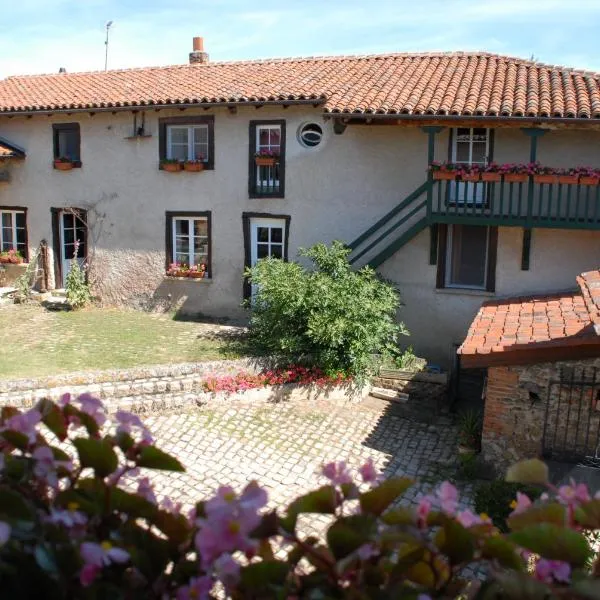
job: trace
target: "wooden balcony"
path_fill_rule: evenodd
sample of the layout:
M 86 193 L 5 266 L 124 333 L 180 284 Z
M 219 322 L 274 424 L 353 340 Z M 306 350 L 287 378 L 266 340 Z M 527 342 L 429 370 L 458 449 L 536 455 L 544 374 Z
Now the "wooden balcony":
M 580 183 L 537 183 L 532 175 L 522 182 L 510 182 L 503 176 L 499 182 L 432 180 L 427 195 L 427 216 L 430 223 L 446 223 L 578 229 L 600 229 L 600 185 L 584 185 Z

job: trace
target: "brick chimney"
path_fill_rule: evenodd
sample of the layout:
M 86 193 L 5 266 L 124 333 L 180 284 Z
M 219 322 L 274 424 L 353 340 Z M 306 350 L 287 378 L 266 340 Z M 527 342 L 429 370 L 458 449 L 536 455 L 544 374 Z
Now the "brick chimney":
M 203 41 L 203 37 L 193 37 L 193 51 L 189 55 L 189 64 L 201 64 L 209 62 L 209 57 L 208 53 L 204 52 Z

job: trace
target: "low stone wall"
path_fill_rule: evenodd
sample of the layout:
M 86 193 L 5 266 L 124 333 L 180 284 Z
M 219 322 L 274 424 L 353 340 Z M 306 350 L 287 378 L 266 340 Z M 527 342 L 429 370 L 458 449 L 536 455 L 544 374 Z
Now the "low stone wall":
M 561 371 L 567 369 L 600 368 L 600 358 L 581 361 L 569 361 L 521 366 L 489 367 L 485 396 L 485 408 L 482 441 L 483 458 L 500 471 L 510 464 L 523 459 L 541 456 L 547 405 L 551 402 L 551 410 L 556 410 L 555 405 L 556 399 L 548 393 L 550 382 L 560 380 Z M 560 428 L 561 420 L 559 415 L 558 422 Z

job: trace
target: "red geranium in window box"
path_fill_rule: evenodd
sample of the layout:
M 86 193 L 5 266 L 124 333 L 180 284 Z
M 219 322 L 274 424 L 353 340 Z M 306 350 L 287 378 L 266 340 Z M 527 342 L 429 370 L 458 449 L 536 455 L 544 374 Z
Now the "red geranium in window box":
M 279 158 L 279 154 L 273 151 L 269 150 L 261 150 L 255 154 L 255 164 L 258 166 L 274 166 L 278 162 Z

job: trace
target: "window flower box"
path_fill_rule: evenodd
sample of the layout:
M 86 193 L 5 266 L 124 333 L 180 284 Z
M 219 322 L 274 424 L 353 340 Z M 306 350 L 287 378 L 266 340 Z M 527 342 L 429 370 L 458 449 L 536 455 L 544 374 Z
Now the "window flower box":
M 257 166 L 262 166 L 271 167 L 275 165 L 276 163 L 276 159 L 275 157 L 263 156 L 256 156 L 255 158 L 255 162 Z
M 528 181 L 529 174 L 525 173 L 512 172 L 510 173 L 505 173 L 504 178 L 505 182 L 510 183 L 523 183 Z
M 204 164 L 203 160 L 199 159 L 200 160 L 189 160 L 184 162 L 183 167 L 184 171 L 189 172 L 202 172 L 204 169 Z
M 461 180 L 464 182 L 476 182 L 480 181 L 480 173 L 478 172 L 466 172 L 461 174 Z
M 554 174 L 550 173 L 537 173 L 533 175 L 534 179 L 534 182 L 540 184 L 554 184 L 558 182 L 558 176 Z
M 454 181 L 456 178 L 457 173 L 452 171 L 447 171 L 440 170 L 436 171 L 433 171 L 432 175 L 434 180 L 439 180 Z
M 67 171 L 72 170 L 74 166 L 73 161 L 70 159 L 65 157 L 61 157 L 54 160 L 54 167 L 56 170 Z
M 488 183 L 499 182 L 501 181 L 501 173 L 497 172 L 485 172 L 481 173 L 481 180 Z
M 598 185 L 600 181 L 600 175 L 581 175 L 579 178 L 579 183 L 582 185 Z
M 11 249 L 11 250 L 0 252 L 0 264 L 20 264 L 24 263 L 24 259 L 20 252 L 16 250 Z
M 562 184 L 571 185 L 578 184 L 579 180 L 579 175 L 577 174 L 564 174 L 558 176 L 558 183 Z
M 160 168 L 167 172 L 178 172 L 182 170 L 183 166 L 178 160 L 172 160 L 168 159 L 160 162 Z

